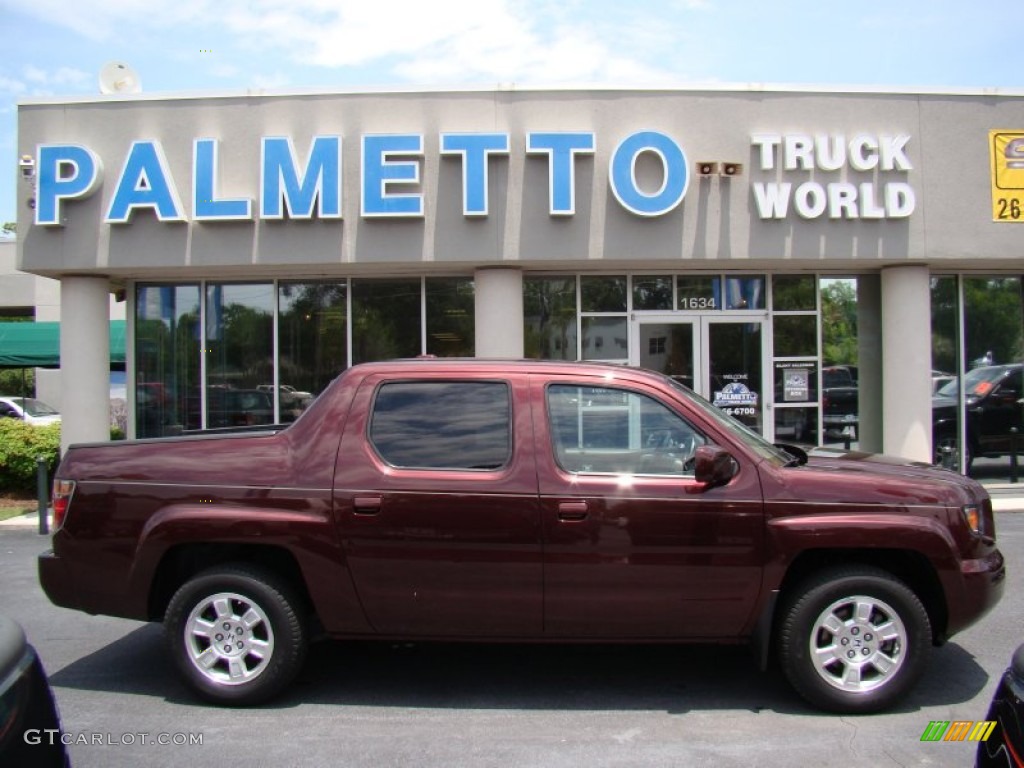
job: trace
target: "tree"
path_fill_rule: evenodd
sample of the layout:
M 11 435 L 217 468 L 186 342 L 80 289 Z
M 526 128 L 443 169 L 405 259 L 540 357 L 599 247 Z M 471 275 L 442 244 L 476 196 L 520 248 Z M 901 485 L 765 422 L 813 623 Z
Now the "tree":
M 857 327 L 857 301 L 855 283 L 851 280 L 835 280 L 823 285 L 821 290 L 823 359 L 827 364 L 848 365 L 856 365 L 858 354 Z
M 969 369 L 984 359 L 998 364 L 1020 361 L 1024 356 L 1024 302 L 1021 291 L 1021 280 L 1017 277 L 970 277 L 963 277 L 963 297 L 964 339 L 967 347 L 962 354 L 965 369 Z M 931 280 L 931 295 L 933 369 L 954 373 L 958 370 L 957 350 L 959 345 L 959 319 L 958 280 L 954 277 L 938 277 Z
M 17 226 L 15 222 L 5 222 L 0 229 L 0 234 L 5 237 L 12 237 L 15 235 Z

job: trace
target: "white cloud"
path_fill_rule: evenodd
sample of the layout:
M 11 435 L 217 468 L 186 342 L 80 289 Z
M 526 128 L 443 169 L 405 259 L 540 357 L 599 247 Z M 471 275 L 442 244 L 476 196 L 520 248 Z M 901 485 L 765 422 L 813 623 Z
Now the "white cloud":
M 28 89 L 24 82 L 10 78 L 0 74 L 0 93 L 15 94 L 22 94 Z
M 24 69 L 25 77 L 29 82 L 43 86 L 55 85 L 66 86 L 80 86 L 91 80 L 93 76 L 84 71 L 69 67 L 60 67 L 54 70 L 47 70 L 27 64 Z
M 165 28 L 175 25 L 218 19 L 216 12 L 217 3 L 206 0 L 176 0 L 172 3 L 156 2 L 149 0 L 80 0 L 74 3 L 63 0 L 33 0 L 20 6 L 19 12 L 35 16 L 45 23 L 62 26 L 86 38 L 97 41 L 107 41 L 128 34 L 135 28 Z
M 435 0 L 429 3 L 418 0 L 291 0 L 178 0 L 172 4 L 143 0 L 84 0 L 73 4 L 62 0 L 36 0 L 21 10 L 95 40 L 106 42 L 146 34 L 172 34 L 175 40 L 194 36 L 197 48 L 209 46 L 217 50 L 239 47 L 267 58 L 283 56 L 297 64 L 326 69 L 388 64 L 394 74 L 413 81 L 518 80 L 564 81 L 601 78 L 613 72 L 645 72 L 654 68 L 640 64 L 650 51 L 633 57 L 617 37 L 614 25 L 599 31 L 580 20 L 587 15 L 601 19 L 603 2 L 572 0 Z M 705 0 L 682 0 L 687 7 L 706 5 Z M 45 84 L 65 84 L 55 80 L 51 72 Z

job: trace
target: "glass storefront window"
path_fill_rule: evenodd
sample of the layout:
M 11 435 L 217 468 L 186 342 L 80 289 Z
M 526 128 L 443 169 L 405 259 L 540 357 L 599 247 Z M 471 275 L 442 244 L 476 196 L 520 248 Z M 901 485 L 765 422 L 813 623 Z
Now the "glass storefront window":
M 577 310 L 575 277 L 526 277 L 524 281 L 524 349 L 526 358 L 566 360 L 577 360 Z
M 335 280 L 244 283 L 209 282 L 204 285 L 137 285 L 135 311 L 135 436 L 144 437 L 178 434 L 182 431 L 292 422 L 350 363 L 418 355 L 424 352 L 441 356 L 474 356 L 475 287 L 471 276 L 378 280 Z M 425 315 L 427 334 L 425 344 L 420 330 Z M 205 355 L 205 383 L 201 381 L 201 361 Z M 201 296 L 205 320 L 200 319 Z
M 331 381 L 347 367 L 347 327 L 346 314 L 347 292 L 345 282 L 292 283 L 284 282 L 278 286 L 278 364 L 279 388 L 277 393 L 280 421 L 286 423 L 294 420 Z M 261 388 L 272 389 L 272 385 L 261 385 Z
M 673 281 L 671 276 L 634 276 L 632 283 L 633 310 L 653 310 L 670 311 L 673 307 Z
M 799 276 L 777 276 L 772 278 L 773 304 L 773 311 L 816 311 L 816 278 L 811 275 L 801 275 Z
M 729 321 L 711 323 L 708 329 L 709 349 L 708 361 L 712 403 L 717 406 L 755 431 L 764 432 L 762 423 L 764 398 L 762 368 L 762 347 L 761 340 L 762 326 L 760 322 Z
M 932 408 L 932 450 L 934 463 L 956 469 L 960 464 L 960 430 L 958 385 L 959 313 L 958 280 L 955 276 L 932 277 L 930 282 L 931 296 L 932 386 L 933 397 Z
M 1020 361 L 1024 352 L 1022 348 L 1022 320 L 1021 279 L 1016 277 L 964 277 L 964 371 L 980 366 Z
M 187 406 L 190 393 L 199 393 L 200 347 L 200 290 L 198 285 L 138 285 L 136 292 L 135 315 L 135 402 L 136 436 L 141 437 L 156 437 L 178 434 L 186 427 Z
M 426 353 L 442 357 L 472 357 L 475 353 L 475 300 L 473 279 L 469 277 L 453 277 L 449 278 L 426 278 L 425 285 L 427 340 Z
M 776 315 L 773 322 L 774 332 L 774 353 L 776 357 L 817 357 L 817 318 L 813 315 Z
M 625 276 L 584 276 L 580 278 L 581 292 L 581 312 L 625 312 L 627 308 L 627 281 Z
M 583 341 L 582 360 L 624 361 L 628 359 L 628 329 L 626 317 L 582 317 Z
M 352 281 L 352 363 L 399 358 L 415 357 L 421 353 L 421 279 L 386 280 L 368 279 Z
M 775 375 L 775 404 L 804 403 L 816 403 L 818 399 L 818 366 L 815 360 L 778 362 L 774 363 Z
M 725 282 L 725 310 L 758 310 L 766 308 L 765 277 L 761 276 L 746 276 L 726 277 Z
M 678 297 L 677 310 L 712 310 L 721 308 L 721 279 L 716 276 L 678 276 L 676 280 Z
M 958 302 L 957 277 L 952 276 L 932 277 L 930 282 L 931 294 L 932 367 L 934 376 L 940 373 L 954 378 L 958 369 L 957 350 L 959 345 Z M 933 390 L 942 385 L 933 385 Z
M 818 431 L 818 407 L 795 408 L 783 407 L 776 407 L 774 411 L 775 440 L 781 442 L 789 441 L 800 444 L 816 444 Z
M 208 284 L 206 288 L 205 326 L 206 360 L 206 429 L 274 423 L 272 391 L 274 372 L 273 345 L 274 287 L 272 283 L 251 283 L 247 284 Z M 189 394 L 188 428 L 199 428 L 201 405 L 198 387 Z
M 991 276 L 965 276 L 961 278 L 963 348 L 959 351 L 958 369 L 965 372 L 962 383 L 955 378 L 939 387 L 933 402 L 933 448 L 935 461 L 962 471 L 983 482 L 1005 482 L 1019 479 L 1020 458 L 1024 450 L 1024 385 L 1021 360 L 1024 355 L 1024 304 L 1019 277 Z M 949 286 L 941 279 L 933 282 L 933 308 L 948 304 Z M 949 346 L 933 337 L 933 349 L 948 350 Z M 951 323 L 948 317 L 940 317 L 947 331 Z
M 821 284 L 821 317 L 822 355 L 826 364 L 846 364 L 855 365 L 858 357 L 857 314 L 857 294 L 856 281 L 852 279 L 822 279 Z

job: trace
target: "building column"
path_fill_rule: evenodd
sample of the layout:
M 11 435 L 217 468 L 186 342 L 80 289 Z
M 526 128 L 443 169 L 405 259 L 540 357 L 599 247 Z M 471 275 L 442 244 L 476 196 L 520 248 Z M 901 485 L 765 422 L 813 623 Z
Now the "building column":
M 929 269 L 924 266 L 903 266 L 884 269 L 881 274 L 882 336 L 882 375 L 883 453 L 931 463 L 931 338 Z
M 61 402 L 62 421 L 61 436 L 62 454 L 72 443 L 105 441 L 110 439 L 109 386 L 109 370 L 110 360 L 108 279 L 93 277 L 63 277 L 61 281 L 61 309 L 60 340 L 62 393 Z
M 474 271 L 475 297 L 475 355 L 481 358 L 523 358 L 524 350 L 523 278 L 520 268 L 481 268 Z

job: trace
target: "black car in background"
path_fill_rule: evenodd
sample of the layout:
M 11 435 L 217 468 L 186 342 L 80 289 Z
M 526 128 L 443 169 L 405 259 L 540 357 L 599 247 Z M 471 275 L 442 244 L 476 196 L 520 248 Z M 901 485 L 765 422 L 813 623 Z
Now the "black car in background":
M 976 457 L 996 457 L 1009 455 L 1012 449 L 1020 452 L 1024 447 L 1024 434 L 1022 418 L 1024 390 L 1023 365 L 1017 363 L 979 367 L 969 371 L 964 377 L 966 427 L 965 466 L 968 471 Z M 933 450 L 935 463 L 958 469 L 958 419 L 959 397 L 958 382 L 954 379 L 940 388 L 933 397 Z
M 825 441 L 846 435 L 855 440 L 859 417 L 859 399 L 857 375 L 857 368 L 853 366 L 835 365 L 822 368 L 822 403 L 823 423 L 825 431 Z
M 46 675 L 39 659 L 20 626 L 10 619 L 0 614 L 0 766 L 30 766 L 34 768 L 48 768 L 52 766 L 65 766 L 69 764 L 66 749 L 61 738 L 62 731 L 55 701 Z
M 1020 645 L 1013 655 L 1009 667 L 1005 672 L 994 694 L 985 720 L 996 723 L 987 740 L 979 742 L 975 764 L 979 768 L 1022 768 L 1024 764 L 1024 645 Z

